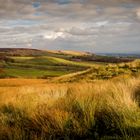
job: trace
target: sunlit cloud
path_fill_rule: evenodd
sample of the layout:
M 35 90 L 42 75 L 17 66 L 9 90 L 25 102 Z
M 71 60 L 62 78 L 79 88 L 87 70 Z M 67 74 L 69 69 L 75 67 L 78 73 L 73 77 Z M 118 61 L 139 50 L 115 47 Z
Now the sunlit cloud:
M 44 36 L 45 40 L 46 39 L 54 40 L 60 37 L 63 38 L 65 38 L 65 36 L 63 32 L 52 32 L 50 33 L 46 33 Z

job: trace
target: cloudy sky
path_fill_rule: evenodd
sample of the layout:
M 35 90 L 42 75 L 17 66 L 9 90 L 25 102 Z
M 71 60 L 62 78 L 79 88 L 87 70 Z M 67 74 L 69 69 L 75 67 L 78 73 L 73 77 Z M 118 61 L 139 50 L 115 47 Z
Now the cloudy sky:
M 40 49 L 61 50 L 78 50 L 82 51 L 103 52 L 117 52 L 126 53 L 131 52 L 135 53 L 140 53 L 140 0 L 0 0 L 0 48 L 13 47 L 36 48 Z

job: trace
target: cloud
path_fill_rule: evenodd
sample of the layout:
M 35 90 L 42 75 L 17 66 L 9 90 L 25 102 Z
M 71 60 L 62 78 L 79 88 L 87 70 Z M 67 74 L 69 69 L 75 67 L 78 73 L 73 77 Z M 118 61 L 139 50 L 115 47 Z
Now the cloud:
M 49 32 L 51 33 L 47 33 L 42 36 L 46 39 L 54 40 L 61 37 L 61 38 L 65 38 L 65 36 L 63 32 Z
M 43 15 L 47 16 L 49 15 L 57 17 L 62 16 L 66 16 L 70 18 L 72 18 L 78 16 L 82 18 L 83 17 L 85 18 L 89 16 L 97 16 L 98 12 L 99 12 L 105 9 L 101 7 L 108 7 L 109 12 L 113 14 L 114 13 L 118 13 L 124 10 L 120 8 L 110 7 L 111 6 L 117 5 L 128 8 L 129 6 L 127 5 L 131 4 L 135 4 L 140 3 L 140 1 L 138 0 L 105 0 L 107 1 L 101 0 L 84 0 L 86 1 L 80 0 L 21 0 L 1 0 L 0 5 L 0 17 L 5 19 L 10 18 L 22 18 L 22 16 L 24 16 L 23 18 L 28 18 L 32 17 L 33 18 L 37 18 L 39 14 L 43 16 Z
M 132 43 L 136 45 L 133 48 L 140 51 L 139 45 L 140 41 L 140 1 L 138 0 L 0 0 L 0 43 L 2 47 L 33 47 L 38 48 L 61 49 L 68 49 L 100 51 L 111 51 L 132 50 Z

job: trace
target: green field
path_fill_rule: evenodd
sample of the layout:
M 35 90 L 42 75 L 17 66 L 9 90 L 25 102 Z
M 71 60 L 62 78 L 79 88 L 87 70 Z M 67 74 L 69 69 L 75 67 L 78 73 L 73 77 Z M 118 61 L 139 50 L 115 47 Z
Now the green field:
M 2 67 L 4 67 L 0 69 L 3 69 L 5 76 L 5 78 L 7 74 L 7 77 L 13 77 L 18 78 L 16 77 L 31 78 L 48 77 L 60 76 L 66 74 L 73 72 L 80 71 L 78 70 L 83 70 L 88 66 L 85 66 L 81 63 L 72 62 L 64 59 L 52 57 L 42 56 L 40 57 L 11 57 L 13 61 L 14 62 L 5 62 L 1 63 Z
M 91 54 L 82 53 L 70 52 L 70 54 L 67 52 L 51 52 L 35 50 L 22 50 L 18 49 L 18 50 L 2 52 L 6 54 L 1 54 L 0 63 L 0 78 L 38 78 L 49 79 L 55 77 L 60 77 L 61 80 L 58 80 L 59 78 L 55 81 L 67 82 L 71 82 L 86 79 L 87 81 L 91 81 L 97 79 L 107 79 L 112 78 L 118 76 L 122 74 L 134 74 L 138 72 L 139 70 L 139 63 L 138 61 L 136 62 L 123 63 L 124 60 L 122 59 L 113 58 L 113 57 L 98 56 Z M 134 64 L 134 63 L 138 66 L 130 66 Z
M 90 67 L 92 67 L 97 65 L 99 64 L 83 61 L 80 62 L 69 60 L 70 55 L 63 54 L 65 55 L 49 53 L 38 56 L 7 56 L 8 58 L 8 60 L 3 61 L 2 59 L 0 65 L 1 66 L 1 70 L 0 77 L 3 78 L 17 78 L 21 77 L 26 78 L 47 78 L 60 76 L 80 71 L 85 70 Z

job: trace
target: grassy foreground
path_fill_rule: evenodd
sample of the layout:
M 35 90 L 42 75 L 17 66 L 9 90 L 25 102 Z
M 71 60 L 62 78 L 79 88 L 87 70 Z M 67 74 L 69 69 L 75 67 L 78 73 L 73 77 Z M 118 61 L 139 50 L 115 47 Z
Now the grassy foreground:
M 66 140 L 89 139 L 130 139 L 140 139 L 140 82 L 139 78 L 133 78 L 125 79 L 121 77 L 117 79 L 111 80 L 101 81 L 97 81 L 91 84 L 86 83 L 52 84 L 46 83 L 46 80 L 42 80 L 10 79 L 0 80 L 0 140 L 53 140 L 62 139 Z

